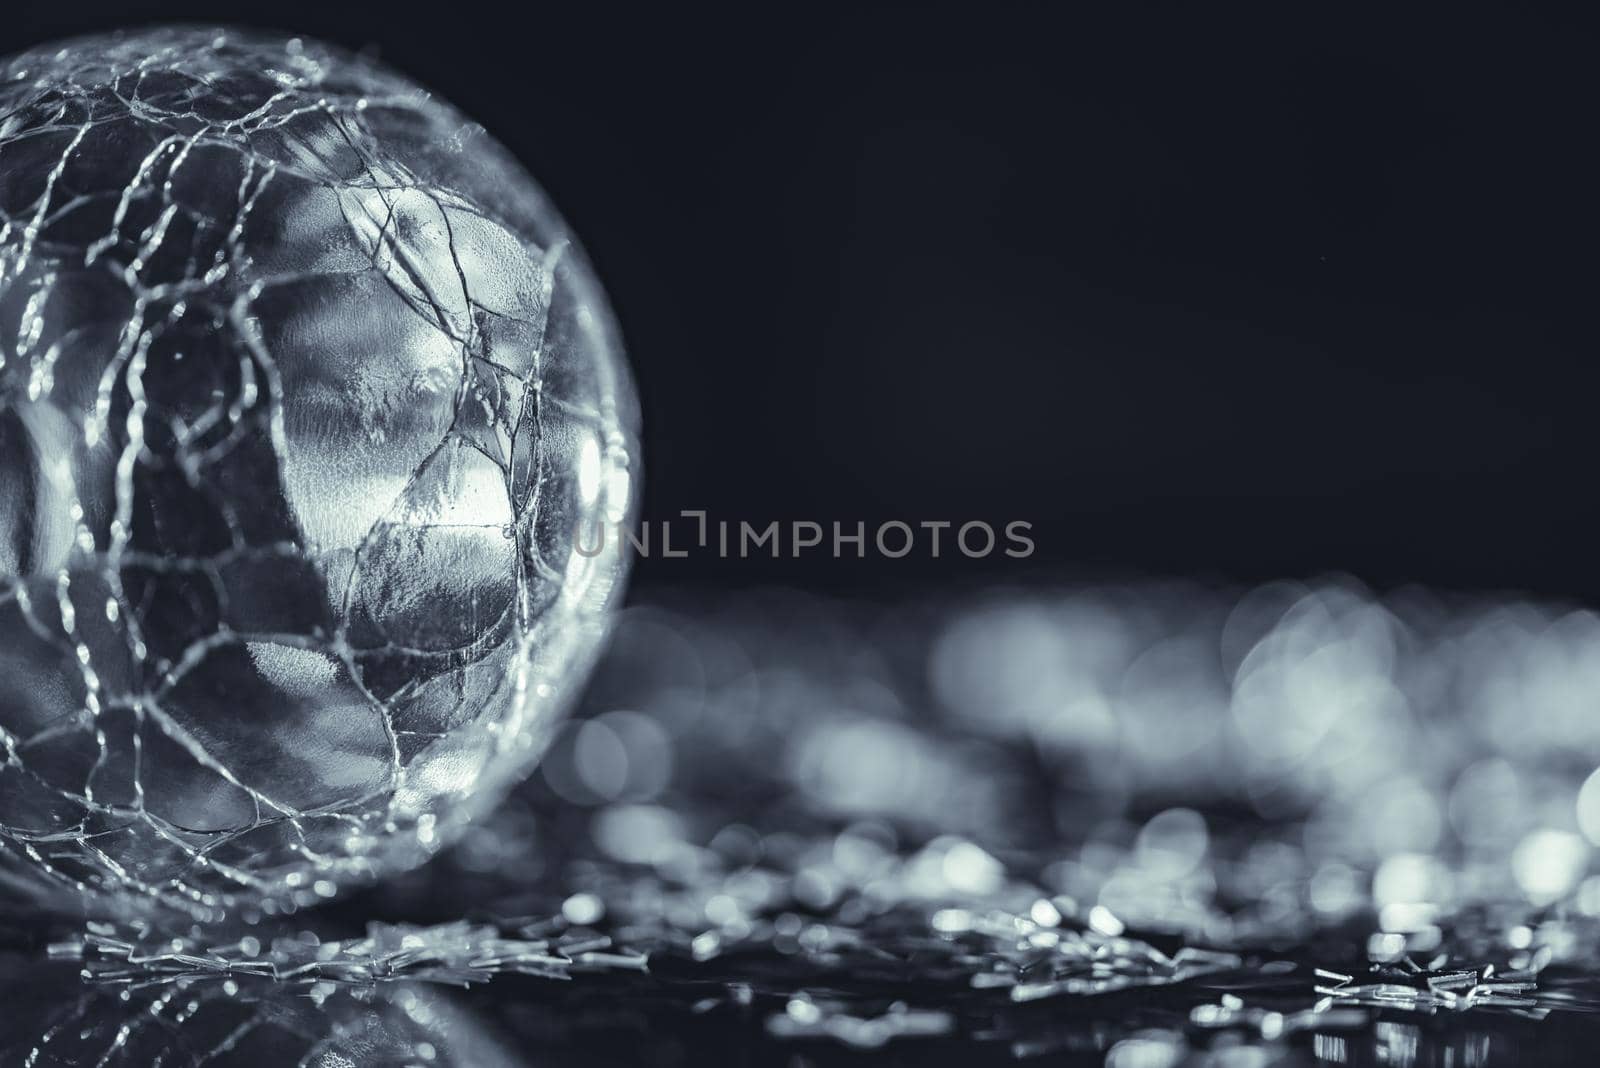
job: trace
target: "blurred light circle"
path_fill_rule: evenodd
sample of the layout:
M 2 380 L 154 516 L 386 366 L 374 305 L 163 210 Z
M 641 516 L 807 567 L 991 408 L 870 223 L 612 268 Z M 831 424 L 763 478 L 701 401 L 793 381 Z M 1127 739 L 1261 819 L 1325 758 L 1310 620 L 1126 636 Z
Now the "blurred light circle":
M 1427 852 L 1437 844 L 1443 826 L 1435 793 L 1412 777 L 1401 777 L 1382 784 L 1362 797 L 1358 805 L 1358 818 L 1371 828 L 1373 845 L 1377 855 Z
M 1374 875 L 1372 892 L 1374 901 L 1380 908 L 1390 905 L 1437 901 L 1444 878 L 1442 866 L 1433 856 L 1416 853 L 1404 853 L 1388 857 L 1379 866 Z
M 1147 822 L 1138 835 L 1135 846 L 1140 866 L 1152 877 L 1165 880 L 1178 879 L 1195 870 L 1205 858 L 1210 844 L 1205 819 L 1198 813 L 1188 808 L 1173 808 L 1160 813 Z
M 961 841 L 953 844 L 943 857 L 942 870 L 945 880 L 954 891 L 976 895 L 993 894 L 1004 881 L 1004 866 L 980 847 L 970 842 Z
M 621 745 L 626 755 L 626 782 L 619 796 L 632 801 L 647 801 L 655 799 L 670 785 L 674 770 L 674 748 L 672 738 L 654 717 L 637 712 L 621 710 L 603 714 L 594 721 L 609 729 Z
M 1312 907 L 1321 913 L 1336 916 L 1341 916 L 1356 909 L 1364 900 L 1360 883 L 1356 872 L 1345 864 L 1334 862 L 1320 866 L 1308 885 L 1308 893 Z
M 1459 775 L 1450 793 L 1448 803 L 1450 823 L 1461 841 L 1471 846 L 1506 847 L 1524 830 L 1528 821 L 1526 799 L 1516 767 L 1502 759 L 1489 759 L 1471 765 Z M 1600 792 L 1594 800 L 1600 807 Z
M 573 747 L 574 766 L 585 788 L 604 800 L 613 800 L 621 796 L 627 786 L 629 765 L 627 748 L 615 731 L 602 720 L 591 720 L 579 725 Z
M 1513 875 L 1526 896 L 1536 904 L 1550 904 L 1569 894 L 1578 884 L 1587 870 L 1590 851 L 1588 843 L 1579 835 L 1564 831 L 1540 829 L 1526 835 L 1512 853 L 1511 862 Z
M 1187 1045 L 1178 1034 L 1171 1032 L 1150 1032 L 1143 1036 L 1126 1038 L 1116 1043 L 1107 1054 L 1105 1062 L 1107 1068 L 1173 1068 L 1183 1062 L 1187 1052 Z
M 684 836 L 683 818 L 668 810 L 655 805 L 614 805 L 601 810 L 595 816 L 591 829 L 596 844 L 609 856 L 625 862 L 647 864 L 655 863 L 682 843 Z
M 1600 769 L 1596 769 L 1585 781 L 1579 791 L 1576 804 L 1578 825 L 1584 836 L 1593 844 L 1600 845 Z

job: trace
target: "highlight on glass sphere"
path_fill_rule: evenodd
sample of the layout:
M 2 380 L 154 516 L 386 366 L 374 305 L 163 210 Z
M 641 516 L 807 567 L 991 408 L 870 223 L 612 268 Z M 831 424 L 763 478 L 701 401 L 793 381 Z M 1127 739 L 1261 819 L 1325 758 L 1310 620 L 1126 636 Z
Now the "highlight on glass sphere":
M 637 493 L 636 407 L 612 316 L 596 277 L 544 194 L 505 149 L 447 104 L 374 62 L 314 42 L 214 29 L 169 28 L 65 42 L 0 61 L 0 890 L 213 913 L 241 901 L 284 907 L 425 859 L 528 772 L 594 652 L 627 564 L 619 538 L 598 553 L 574 551 L 581 526 L 625 521 Z

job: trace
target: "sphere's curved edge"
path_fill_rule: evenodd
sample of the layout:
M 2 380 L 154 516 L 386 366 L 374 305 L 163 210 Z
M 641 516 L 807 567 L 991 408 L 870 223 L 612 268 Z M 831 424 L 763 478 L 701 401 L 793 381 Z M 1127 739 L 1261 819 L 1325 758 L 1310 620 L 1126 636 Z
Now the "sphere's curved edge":
M 176 24 L 62 40 L 0 61 L 0 329 L 26 341 L 0 370 L 0 483 L 26 487 L 0 514 L 0 647 L 0 731 L 15 764 L 26 752 L 29 796 L 0 794 L 0 889 L 92 913 L 139 911 L 212 918 L 237 908 L 295 909 L 425 860 L 526 775 L 593 662 L 629 570 L 624 538 L 591 556 L 575 546 L 585 523 L 629 524 L 639 505 L 639 409 L 614 313 L 581 246 L 544 192 L 505 147 L 442 99 L 369 58 L 313 39 L 238 27 Z M 46 721 L 99 752 L 86 773 L 80 755 L 35 744 Z

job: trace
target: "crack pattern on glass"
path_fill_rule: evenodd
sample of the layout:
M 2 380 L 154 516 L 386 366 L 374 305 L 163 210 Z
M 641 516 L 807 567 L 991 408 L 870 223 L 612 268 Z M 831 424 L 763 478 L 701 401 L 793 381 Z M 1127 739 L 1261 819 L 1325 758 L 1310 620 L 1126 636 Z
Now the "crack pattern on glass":
M 271 906 L 328 896 L 340 885 L 422 861 L 528 770 L 595 646 L 626 564 L 619 545 L 588 557 L 572 541 L 587 520 L 624 521 L 634 496 L 636 410 L 614 326 L 599 283 L 546 198 L 506 150 L 449 106 L 375 63 L 308 41 L 187 27 L 73 41 L 0 63 L 0 884 L 209 913 L 246 899 Z

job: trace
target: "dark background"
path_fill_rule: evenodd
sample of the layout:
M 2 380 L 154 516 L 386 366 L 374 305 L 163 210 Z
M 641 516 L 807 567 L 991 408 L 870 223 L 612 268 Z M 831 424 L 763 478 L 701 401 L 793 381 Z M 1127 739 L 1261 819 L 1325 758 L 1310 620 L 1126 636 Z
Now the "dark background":
M 648 517 L 699 507 L 728 520 L 1032 520 L 1039 568 L 1094 574 L 1195 574 L 1244 580 L 1347 570 L 1380 587 L 1407 581 L 1600 598 L 1593 322 L 1596 241 L 1596 30 L 1522 8 L 1360 9 L 1335 4 L 1111 6 L 1113 17 L 988 6 L 684 10 L 563 4 L 365 6 L 281 2 L 229 8 L 225 20 L 302 32 L 377 53 L 463 107 L 525 159 L 580 233 L 616 301 L 644 399 Z M 1014 560 L 833 561 L 644 561 L 645 581 L 745 584 L 792 580 L 838 587 L 983 581 L 1027 574 Z M 27 3 L 4 17 L 4 50 L 121 24 L 219 16 L 212 4 Z

